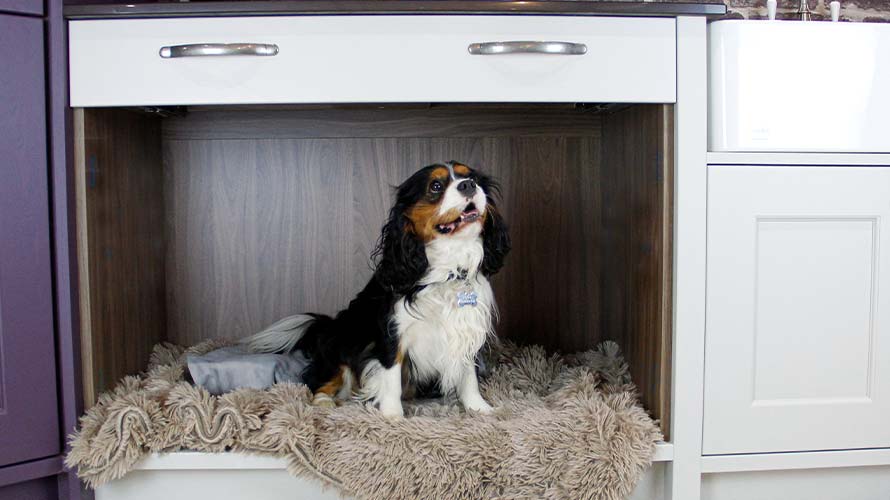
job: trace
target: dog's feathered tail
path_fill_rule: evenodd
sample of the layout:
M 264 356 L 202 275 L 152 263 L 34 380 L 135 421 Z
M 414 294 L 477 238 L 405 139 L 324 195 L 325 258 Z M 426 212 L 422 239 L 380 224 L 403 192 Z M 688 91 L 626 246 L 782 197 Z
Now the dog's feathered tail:
M 260 353 L 288 353 L 294 350 L 300 340 L 317 317 L 307 314 L 296 314 L 282 319 L 259 332 L 241 341 L 251 352 Z

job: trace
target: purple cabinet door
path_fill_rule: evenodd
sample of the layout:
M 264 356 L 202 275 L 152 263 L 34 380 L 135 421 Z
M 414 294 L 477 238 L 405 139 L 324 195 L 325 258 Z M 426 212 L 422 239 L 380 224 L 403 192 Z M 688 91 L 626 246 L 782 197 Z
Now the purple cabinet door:
M 0 466 L 54 455 L 60 452 L 59 420 L 56 387 L 49 226 L 44 57 L 42 19 L 0 14 L 0 155 Z
M 34 15 L 43 15 L 44 11 L 44 5 L 43 0 L 0 0 L 0 11 L 3 11 L 13 13 L 18 13 Z

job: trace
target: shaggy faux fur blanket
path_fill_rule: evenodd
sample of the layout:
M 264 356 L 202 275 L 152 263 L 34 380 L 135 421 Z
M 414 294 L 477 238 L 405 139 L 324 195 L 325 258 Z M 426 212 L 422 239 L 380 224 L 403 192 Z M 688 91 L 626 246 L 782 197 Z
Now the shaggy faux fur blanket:
M 80 421 L 80 429 L 70 437 L 71 450 L 65 460 L 91 488 L 125 475 L 145 454 L 185 449 L 214 452 L 237 451 L 287 457 L 291 474 L 318 479 L 348 496 L 367 499 L 624 499 L 650 464 L 657 443 L 662 437 L 657 426 L 641 406 L 616 344 L 608 342 L 593 350 L 571 356 L 548 355 L 541 347 L 518 347 L 507 342 L 490 355 L 490 374 L 480 383 L 483 396 L 497 409 L 493 415 L 468 415 L 452 400 L 406 402 L 406 419 L 389 419 L 357 402 L 334 408 L 313 406 L 307 387 L 283 382 L 266 390 L 242 389 L 217 397 L 183 380 L 186 353 L 207 353 L 223 344 L 208 342 L 187 350 L 168 344 L 156 346 L 147 373 L 123 379 L 114 390 L 103 395 Z

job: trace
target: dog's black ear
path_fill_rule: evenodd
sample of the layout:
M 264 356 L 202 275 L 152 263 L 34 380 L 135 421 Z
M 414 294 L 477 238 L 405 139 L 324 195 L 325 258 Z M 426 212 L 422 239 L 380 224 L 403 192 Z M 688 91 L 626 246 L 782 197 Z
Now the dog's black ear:
M 489 177 L 482 175 L 478 175 L 478 182 L 485 192 L 487 197 L 486 219 L 483 228 L 483 242 L 484 256 L 480 269 L 485 276 L 490 276 L 497 273 L 503 267 L 505 258 L 511 248 L 508 226 L 497 208 L 495 200 L 500 191 L 497 183 Z
M 483 229 L 483 242 L 484 256 L 481 266 L 481 270 L 485 276 L 490 276 L 496 273 L 503 267 L 505 258 L 511 248 L 511 244 L 507 225 L 503 218 L 494 205 L 489 204 L 487 215 Z
M 389 219 L 383 227 L 373 255 L 376 261 L 375 277 L 384 288 L 397 294 L 409 296 L 413 295 L 416 286 L 426 271 L 428 264 L 424 245 L 414 232 L 412 223 L 405 214 L 405 205 L 397 204 L 390 210 Z

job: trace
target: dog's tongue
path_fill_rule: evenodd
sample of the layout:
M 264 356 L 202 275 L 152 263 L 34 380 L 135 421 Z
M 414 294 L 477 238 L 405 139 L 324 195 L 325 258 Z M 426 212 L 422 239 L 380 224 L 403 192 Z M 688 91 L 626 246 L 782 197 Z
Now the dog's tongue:
M 460 226 L 464 224 L 471 223 L 479 219 L 480 215 L 478 210 L 471 204 L 469 210 L 462 212 L 459 218 L 447 224 L 439 224 L 437 227 L 438 231 L 443 234 L 447 234 L 453 232 Z
M 473 222 L 479 218 L 479 212 L 476 208 L 469 210 L 462 213 L 459 220 L 463 223 Z

